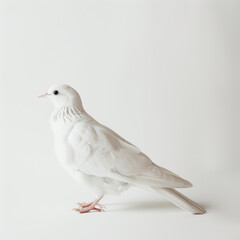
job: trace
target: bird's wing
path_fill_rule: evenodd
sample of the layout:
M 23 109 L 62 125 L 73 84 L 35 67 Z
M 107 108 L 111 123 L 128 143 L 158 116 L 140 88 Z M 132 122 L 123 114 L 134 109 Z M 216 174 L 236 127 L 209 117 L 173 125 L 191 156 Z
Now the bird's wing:
M 76 123 L 68 137 L 68 144 L 72 147 L 75 154 L 76 164 L 81 171 L 87 174 L 102 177 L 106 177 L 136 185 L 156 187 L 169 187 L 173 188 L 182 187 L 188 187 L 193 186 L 189 182 L 183 179 L 166 169 L 160 167 L 155 164 L 143 153 L 135 146 L 128 142 L 110 129 L 96 122 L 92 122 L 89 124 L 79 122 Z

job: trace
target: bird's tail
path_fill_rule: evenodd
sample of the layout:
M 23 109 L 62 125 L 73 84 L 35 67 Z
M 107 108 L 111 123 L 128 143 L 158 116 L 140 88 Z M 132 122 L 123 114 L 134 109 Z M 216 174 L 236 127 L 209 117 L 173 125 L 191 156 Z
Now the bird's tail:
M 199 205 L 195 202 L 185 196 L 176 190 L 172 188 L 152 188 L 156 191 L 161 194 L 165 197 L 171 202 L 179 207 L 183 209 L 191 212 L 194 214 L 202 214 L 206 213 L 206 211 L 203 207 Z

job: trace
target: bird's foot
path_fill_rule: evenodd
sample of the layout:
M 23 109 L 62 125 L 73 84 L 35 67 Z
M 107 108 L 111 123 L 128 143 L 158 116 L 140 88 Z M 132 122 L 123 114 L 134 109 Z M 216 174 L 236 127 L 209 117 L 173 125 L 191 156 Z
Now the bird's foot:
M 101 200 L 99 199 L 98 199 L 94 201 L 89 203 L 84 203 L 86 202 L 81 203 L 77 203 L 79 207 L 77 208 L 72 209 L 80 213 L 87 213 L 91 211 L 91 210 L 100 212 L 104 211 L 104 205 L 97 203 Z
M 78 202 L 77 205 L 80 207 L 78 208 L 82 208 L 90 206 L 93 202 L 87 203 L 83 202 L 83 203 Z M 105 206 L 103 205 L 98 203 L 94 206 L 101 208 L 103 208 L 104 210 Z

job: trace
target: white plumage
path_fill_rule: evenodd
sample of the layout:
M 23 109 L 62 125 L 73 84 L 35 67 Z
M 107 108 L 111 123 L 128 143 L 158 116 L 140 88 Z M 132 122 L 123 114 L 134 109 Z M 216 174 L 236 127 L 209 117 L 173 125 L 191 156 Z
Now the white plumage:
M 41 96 L 48 96 L 54 104 L 55 108 L 52 114 L 50 122 L 54 134 L 55 142 L 55 149 L 57 157 L 62 165 L 74 179 L 85 186 L 87 185 L 97 196 L 96 200 L 91 203 L 83 203 L 79 204 L 79 208 L 74 209 L 82 213 L 92 210 L 102 211 L 102 206 L 97 202 L 106 194 L 118 194 L 125 190 L 130 186 L 135 186 L 155 190 L 163 195 L 172 202 L 180 207 L 193 213 L 205 213 L 205 209 L 172 188 L 181 188 L 192 187 L 191 183 L 166 169 L 160 167 L 155 164 L 143 153 L 136 147 L 121 137 L 113 131 L 94 120 L 84 109 L 79 95 L 74 89 L 67 85 L 63 85 L 59 86 L 55 85 L 50 88 L 47 93 Z

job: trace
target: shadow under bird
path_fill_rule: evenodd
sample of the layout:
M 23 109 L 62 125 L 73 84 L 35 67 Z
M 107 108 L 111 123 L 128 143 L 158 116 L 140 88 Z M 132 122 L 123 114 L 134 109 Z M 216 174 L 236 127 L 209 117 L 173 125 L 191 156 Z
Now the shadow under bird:
M 93 202 L 87 203 L 78 203 L 78 208 L 73 209 L 80 213 L 84 213 L 92 211 L 103 211 L 104 206 L 98 203 L 105 194 L 118 194 L 132 186 L 153 190 L 161 194 L 177 206 L 194 214 L 202 214 L 206 212 L 204 208 L 177 191 L 173 188 L 185 188 L 193 186 L 190 182 L 180 177 L 174 173 L 157 165 L 134 145 L 124 139 L 112 130 L 101 124 L 91 117 L 83 108 L 81 99 L 77 91 L 67 85 L 54 85 L 45 94 L 38 97 L 48 97 L 53 103 L 55 108 L 51 115 L 50 124 L 54 134 L 56 155 L 61 164 L 74 179 L 83 185 L 88 187 L 95 193 L 96 198 Z

